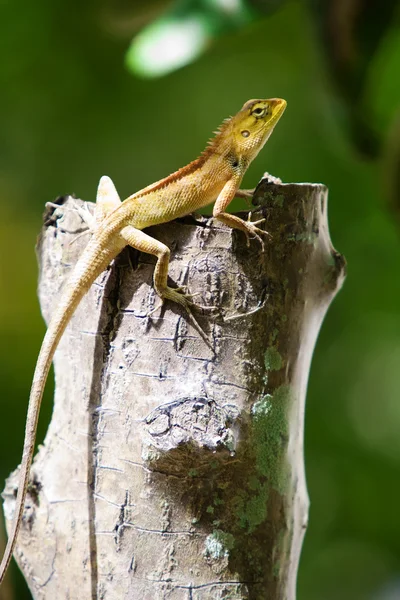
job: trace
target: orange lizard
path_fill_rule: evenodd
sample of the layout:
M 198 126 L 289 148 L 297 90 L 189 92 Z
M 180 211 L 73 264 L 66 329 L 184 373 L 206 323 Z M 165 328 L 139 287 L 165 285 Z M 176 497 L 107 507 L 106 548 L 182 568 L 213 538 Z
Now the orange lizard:
M 122 250 L 127 245 L 157 257 L 154 273 L 154 288 L 162 300 L 171 300 L 181 305 L 190 313 L 192 303 L 187 295 L 167 285 L 170 251 L 168 247 L 142 231 L 147 227 L 169 221 L 184 216 L 215 201 L 212 216 L 231 227 L 243 231 L 248 238 L 255 237 L 262 243 L 260 236 L 267 233 L 258 227 L 265 219 L 254 222 L 243 220 L 237 216 L 225 212 L 232 199 L 236 196 L 247 197 L 245 191 L 239 189 L 245 171 L 267 141 L 287 105 L 284 99 L 249 100 L 236 115 L 224 122 L 199 158 L 167 177 L 149 186 L 121 201 L 111 180 L 107 177 L 101 177 L 97 194 L 95 215 L 91 223 L 92 236 L 76 265 L 62 294 L 43 341 L 35 369 L 29 400 L 22 461 L 12 527 L 0 568 L 0 584 L 3 579 L 13 553 L 22 518 L 34 448 L 40 405 L 49 370 L 57 345 L 78 305 L 96 278 Z

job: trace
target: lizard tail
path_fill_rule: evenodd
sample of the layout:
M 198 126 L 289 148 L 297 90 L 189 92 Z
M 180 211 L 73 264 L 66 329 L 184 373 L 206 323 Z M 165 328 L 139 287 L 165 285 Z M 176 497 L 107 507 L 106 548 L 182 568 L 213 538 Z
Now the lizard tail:
M 86 293 L 95 279 L 108 265 L 113 260 L 126 244 L 118 234 L 111 239 L 94 234 L 77 263 L 49 325 L 43 341 L 36 365 L 30 395 L 27 414 L 22 461 L 20 468 L 19 481 L 12 526 L 0 567 L 0 585 L 3 580 L 13 554 L 23 514 L 31 466 L 34 450 L 37 425 L 42 397 L 49 370 L 59 341 L 82 298 Z

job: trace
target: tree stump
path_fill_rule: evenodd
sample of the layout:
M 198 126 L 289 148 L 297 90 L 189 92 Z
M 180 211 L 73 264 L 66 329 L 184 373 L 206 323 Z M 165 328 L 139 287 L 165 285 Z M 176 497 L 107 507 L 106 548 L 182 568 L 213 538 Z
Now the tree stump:
M 56 387 L 53 416 L 44 443 L 35 458 L 16 557 L 35 599 L 170 600 L 294 600 L 297 570 L 303 537 L 307 524 L 308 504 L 303 461 L 304 400 L 312 352 L 323 316 L 344 278 L 345 261 L 331 246 L 327 223 L 327 191 L 324 185 L 271 183 L 267 177 L 260 182 L 253 199 L 255 219 L 264 216 L 271 239 L 266 241 L 264 253 L 255 238 L 247 248 L 245 236 L 224 226 L 214 219 L 195 216 L 149 229 L 149 233 L 172 248 L 170 276 L 177 285 L 186 285 L 197 304 L 217 309 L 194 313 L 211 342 L 207 345 L 179 306 L 169 302 L 149 315 L 159 302 L 152 286 L 154 258 L 126 249 L 98 279 L 82 302 L 61 341 L 54 360 Z M 88 234 L 77 237 L 84 227 L 75 207 L 83 202 L 69 197 L 58 200 L 61 207 L 48 209 L 38 249 L 40 268 L 40 299 L 44 317 L 48 322 L 66 279 L 88 239 Z M 12 517 L 19 470 L 8 479 L 4 502 L 7 519 Z

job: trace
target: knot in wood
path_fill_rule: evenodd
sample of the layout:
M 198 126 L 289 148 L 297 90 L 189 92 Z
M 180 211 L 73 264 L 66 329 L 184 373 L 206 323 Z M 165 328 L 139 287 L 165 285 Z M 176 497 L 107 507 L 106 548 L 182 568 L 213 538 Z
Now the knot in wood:
M 215 400 L 205 397 L 186 397 L 161 405 L 154 410 L 145 418 L 144 433 L 143 458 L 150 466 L 171 470 L 175 473 L 189 468 L 195 465 L 197 470 L 201 467 L 205 468 L 209 463 L 210 453 L 214 455 L 216 459 L 225 462 L 234 456 L 238 440 L 238 426 L 235 427 L 239 414 L 239 410 L 231 404 L 220 405 Z

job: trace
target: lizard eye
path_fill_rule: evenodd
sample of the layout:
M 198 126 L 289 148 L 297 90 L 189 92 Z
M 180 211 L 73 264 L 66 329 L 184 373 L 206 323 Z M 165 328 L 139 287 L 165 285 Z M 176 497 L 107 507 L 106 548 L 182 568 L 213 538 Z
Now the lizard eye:
M 241 130 L 241 135 L 246 138 L 249 137 L 250 133 L 248 130 L 243 130 L 242 132 Z
M 257 107 L 253 109 L 252 114 L 257 117 L 262 117 L 266 115 L 267 113 L 267 109 L 262 107 Z

